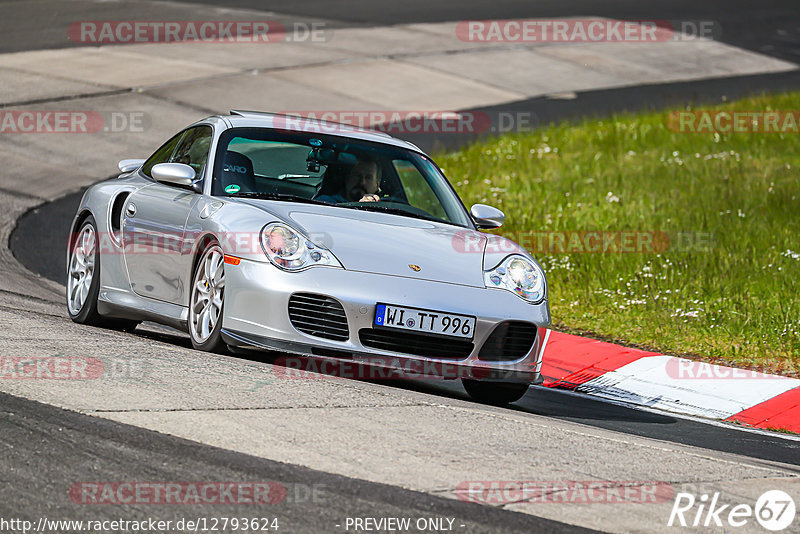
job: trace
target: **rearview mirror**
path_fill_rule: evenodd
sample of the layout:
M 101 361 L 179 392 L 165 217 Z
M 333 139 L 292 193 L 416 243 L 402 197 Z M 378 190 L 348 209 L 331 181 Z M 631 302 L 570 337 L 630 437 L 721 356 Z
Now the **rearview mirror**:
M 161 163 L 153 166 L 151 170 L 152 177 L 158 182 L 177 186 L 184 188 L 191 189 L 197 192 L 199 188 L 195 181 L 195 172 L 193 168 L 188 165 L 180 163 Z
M 119 170 L 123 173 L 128 173 L 133 171 L 139 168 L 145 161 L 144 159 L 124 159 L 119 162 L 118 165 Z
M 470 210 L 470 214 L 479 229 L 491 229 L 501 227 L 505 221 L 505 216 L 502 211 L 494 207 L 482 204 L 474 204 Z

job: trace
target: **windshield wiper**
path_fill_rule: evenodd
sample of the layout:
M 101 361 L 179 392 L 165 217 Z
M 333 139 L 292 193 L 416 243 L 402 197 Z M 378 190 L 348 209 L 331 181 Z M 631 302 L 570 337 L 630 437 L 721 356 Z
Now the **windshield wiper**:
M 229 197 L 252 198 L 258 199 L 277 200 L 293 202 L 298 202 L 325 205 L 330 205 L 329 203 L 297 195 L 265 192 L 236 192 L 228 195 Z
M 377 203 L 362 203 L 357 205 L 339 206 L 354 209 L 368 211 L 375 211 L 388 213 L 435 222 L 448 222 L 441 219 L 431 216 L 416 213 L 393 207 L 383 206 Z

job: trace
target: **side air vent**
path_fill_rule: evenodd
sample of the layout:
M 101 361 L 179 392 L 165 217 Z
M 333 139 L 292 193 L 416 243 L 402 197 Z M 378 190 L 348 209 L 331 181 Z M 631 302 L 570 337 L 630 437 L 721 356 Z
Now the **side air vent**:
M 295 293 L 289 298 L 288 310 L 289 318 L 292 324 L 298 331 L 312 336 L 339 341 L 346 341 L 349 337 L 349 333 L 346 314 L 340 302 L 328 296 L 309 293 Z
M 123 209 L 127 200 L 130 195 L 130 192 L 122 192 L 114 200 L 110 215 L 109 225 L 112 236 L 118 243 L 121 239 L 121 232 Z

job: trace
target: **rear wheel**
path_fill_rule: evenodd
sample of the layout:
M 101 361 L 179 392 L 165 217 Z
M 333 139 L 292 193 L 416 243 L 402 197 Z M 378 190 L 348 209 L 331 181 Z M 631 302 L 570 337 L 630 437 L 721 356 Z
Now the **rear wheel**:
M 189 314 L 189 332 L 194 349 L 212 352 L 225 352 L 226 346 L 221 338 L 222 316 L 225 286 L 224 257 L 223 251 L 217 243 L 211 242 L 203 251 L 193 274 Z
M 520 400 L 525 394 L 529 388 L 529 384 L 525 383 L 488 382 L 469 379 L 462 379 L 462 383 L 469 396 L 474 400 L 483 403 L 497 405 L 505 405 Z

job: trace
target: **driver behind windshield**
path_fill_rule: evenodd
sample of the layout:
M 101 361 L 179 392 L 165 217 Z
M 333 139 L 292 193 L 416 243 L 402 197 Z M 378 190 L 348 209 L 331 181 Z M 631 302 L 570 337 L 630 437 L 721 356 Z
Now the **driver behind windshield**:
M 380 200 L 378 193 L 380 178 L 380 167 L 375 159 L 361 159 L 354 166 L 346 167 L 332 165 L 328 167 L 322 188 L 315 199 L 324 202 L 333 203 L 356 202 L 376 202 Z

